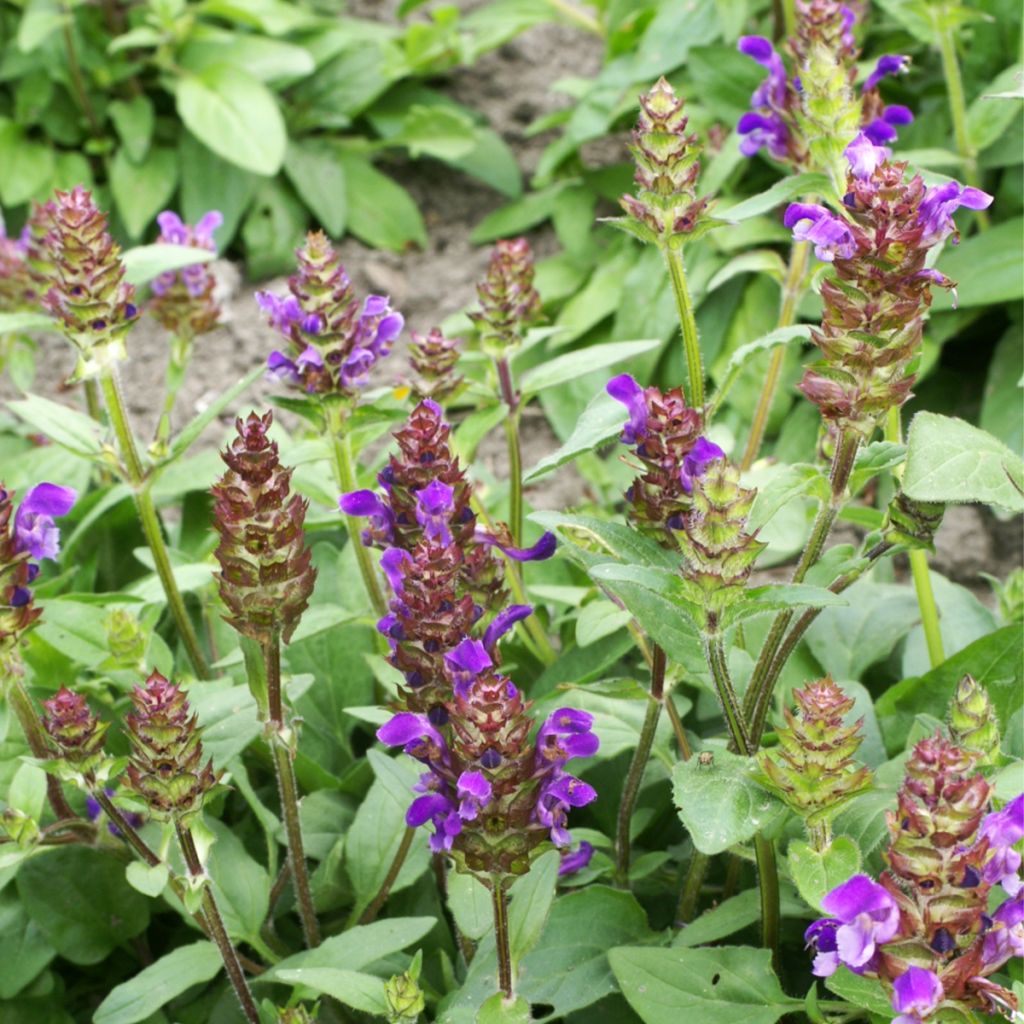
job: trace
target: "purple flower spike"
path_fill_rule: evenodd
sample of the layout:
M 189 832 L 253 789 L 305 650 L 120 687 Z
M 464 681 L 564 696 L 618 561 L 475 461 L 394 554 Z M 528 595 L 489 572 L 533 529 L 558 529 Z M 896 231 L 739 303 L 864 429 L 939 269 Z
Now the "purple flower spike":
M 493 666 L 493 662 L 484 644 L 472 638 L 465 638 L 452 651 L 444 655 L 444 661 L 456 695 L 461 698 L 467 698 L 470 685 L 480 674 Z
M 957 231 L 951 216 L 961 206 L 974 210 L 986 209 L 993 202 L 993 197 L 977 188 L 962 185 L 954 180 L 947 183 L 929 188 L 921 202 L 918 213 L 919 220 L 924 229 L 921 241 L 921 245 L 933 245 Z
M 892 1007 L 901 1014 L 891 1024 L 920 1024 L 921 1020 L 931 1014 L 942 1000 L 944 995 L 943 987 L 939 978 L 933 971 L 912 965 L 905 973 L 895 979 L 893 986 Z
M 533 611 L 533 607 L 529 605 L 513 605 L 499 613 L 486 629 L 483 639 L 483 645 L 487 651 L 492 651 L 500 638 L 506 633 L 518 622 L 528 617 Z
M 594 847 L 588 841 L 581 841 L 579 848 L 575 851 L 563 853 L 559 866 L 558 873 L 559 877 L 575 874 L 588 866 L 594 854 Z
M 693 448 L 684 458 L 680 473 L 681 486 L 687 494 L 691 494 L 693 489 L 693 481 L 703 475 L 710 463 L 714 461 L 725 457 L 725 452 L 716 444 L 701 436 L 697 440 Z
M 622 441 L 627 444 L 634 444 L 646 434 L 648 412 L 644 391 L 630 374 L 622 374 L 610 380 L 606 386 L 606 391 L 612 398 L 626 406 L 630 418 L 623 428 Z
M 55 559 L 59 551 L 59 530 L 53 518 L 66 515 L 73 506 L 78 494 L 74 489 L 50 483 L 41 483 L 30 489 L 20 504 L 14 521 L 15 549 L 18 553 L 27 551 L 34 559 Z
M 890 894 L 866 875 L 857 875 L 828 893 L 822 901 L 822 909 L 842 923 L 836 930 L 836 947 L 839 961 L 853 969 L 864 967 L 874 955 L 877 946 L 891 940 L 898 930 L 900 917 L 898 906 Z
M 795 241 L 807 241 L 814 244 L 816 257 L 823 262 L 832 262 L 837 258 L 848 259 L 856 252 L 856 244 L 849 226 L 822 206 L 814 204 L 793 203 L 788 207 L 784 216 L 784 226 L 794 229 L 793 236 Z
M 875 171 L 889 156 L 889 151 L 883 147 L 876 144 L 866 131 L 861 131 L 845 149 L 844 153 L 849 163 L 853 176 L 861 180 L 865 180 L 871 177 Z M 893 130 L 890 138 L 896 138 Z
M 456 788 L 459 799 L 459 816 L 464 820 L 476 820 L 480 810 L 492 799 L 492 786 L 482 773 L 473 771 L 464 771 L 459 777 Z
M 904 73 L 909 69 L 911 58 L 906 55 L 884 55 L 877 62 L 874 70 L 864 82 L 863 91 L 868 92 L 876 88 L 882 79 L 891 75 L 898 75 Z

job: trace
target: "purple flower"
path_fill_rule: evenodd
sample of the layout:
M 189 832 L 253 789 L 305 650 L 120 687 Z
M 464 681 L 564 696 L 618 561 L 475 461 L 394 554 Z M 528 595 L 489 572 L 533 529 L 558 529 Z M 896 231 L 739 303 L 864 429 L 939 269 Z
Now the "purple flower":
M 844 48 L 852 51 L 855 47 L 856 43 L 853 28 L 856 22 L 856 12 L 846 5 L 842 5 L 840 8 L 842 23 L 842 28 L 841 43 Z
M 684 458 L 680 473 L 681 488 L 688 494 L 692 493 L 694 480 L 702 476 L 711 462 L 725 457 L 725 452 L 715 444 L 702 436 L 697 439 L 693 448 Z
M 102 805 L 90 794 L 86 800 L 87 819 L 91 822 L 97 822 L 103 813 Z M 144 824 L 144 818 L 141 814 L 124 811 L 123 814 L 126 821 L 131 828 L 138 829 Z M 107 822 L 108 833 L 118 838 L 122 835 L 121 830 L 112 822 Z M 112 799 L 115 795 L 115 790 L 105 786 L 104 791 L 107 797 Z
M 634 444 L 647 433 L 648 411 L 644 391 L 630 374 L 622 374 L 610 380 L 606 386 L 606 391 L 612 398 L 626 406 L 629 418 L 623 429 L 621 440 L 627 444 Z
M 377 730 L 377 739 L 388 746 L 403 746 L 405 753 L 421 761 L 447 760 L 447 746 L 444 739 L 426 716 L 409 712 L 400 712 Z
M 341 495 L 339 502 L 340 510 L 346 515 L 356 517 L 367 516 L 370 520 L 370 529 L 363 532 L 362 539 L 364 544 L 369 546 L 375 533 L 379 534 L 385 541 L 394 540 L 394 517 L 391 509 L 375 492 L 368 490 L 360 490 Z
M 847 223 L 818 204 L 793 203 L 789 205 L 784 216 L 784 225 L 788 228 L 794 228 L 793 236 L 795 241 L 807 241 L 814 244 L 816 257 L 824 262 L 833 262 L 836 257 L 846 259 L 852 257 L 856 250 L 856 244 L 851 230 Z
M 594 847 L 588 841 L 582 841 L 575 852 L 563 852 L 559 866 L 558 875 L 562 877 L 579 872 L 588 866 L 594 854 Z
M 893 986 L 892 1007 L 900 1014 L 891 1024 L 917 1024 L 935 1010 L 944 997 L 944 991 L 940 979 L 933 971 L 915 966 L 910 966 L 906 972 L 894 980 Z
M 849 162 L 852 174 L 860 180 L 865 180 L 871 177 L 875 171 L 889 157 L 889 151 L 883 147 L 875 144 L 866 132 L 862 131 L 854 139 L 844 150 L 844 154 Z
M 838 922 L 835 934 L 837 960 L 852 969 L 863 968 L 870 961 L 877 947 L 892 939 L 899 929 L 900 917 L 898 906 L 892 896 L 881 886 L 865 875 L 859 874 L 829 892 L 822 901 L 822 908 Z
M 788 156 L 789 131 L 780 116 L 774 113 L 763 114 L 755 112 L 748 112 L 742 115 L 737 125 L 737 133 L 745 137 L 740 141 L 740 152 L 745 156 L 753 156 L 766 146 L 772 158 L 782 161 Z
M 558 770 L 543 782 L 535 809 L 536 819 L 550 830 L 551 841 L 558 847 L 568 847 L 571 843 L 571 837 L 566 827 L 568 811 L 572 807 L 581 807 L 596 799 L 596 791 L 585 782 Z
M 415 515 L 427 538 L 441 545 L 448 545 L 452 543 L 452 537 L 448 524 L 454 508 L 454 488 L 435 478 L 425 487 L 414 492 L 417 502 Z
M 918 213 L 918 218 L 924 229 L 921 241 L 922 245 L 933 245 L 943 240 L 956 231 L 952 215 L 961 206 L 974 210 L 986 209 L 993 202 L 993 197 L 977 188 L 962 185 L 954 180 L 928 189 L 921 202 Z
M 444 661 L 456 696 L 466 698 L 470 687 L 475 679 L 494 664 L 485 645 L 476 639 L 465 638 L 451 651 L 444 655 Z
M 459 806 L 459 817 L 464 820 L 476 820 L 480 810 L 492 799 L 492 786 L 482 773 L 473 771 L 463 771 L 460 776 L 457 783 L 456 791 L 460 801 Z
M 905 73 L 909 68 L 911 59 L 908 55 L 883 55 L 877 62 L 875 68 L 863 84 L 863 91 L 867 92 L 875 89 L 881 80 L 887 76 Z
M 526 618 L 532 613 L 533 609 L 532 605 L 512 605 L 498 614 L 486 628 L 483 639 L 483 646 L 488 651 L 492 651 L 500 638 L 506 633 L 518 622 Z
M 53 518 L 67 515 L 78 496 L 74 489 L 50 483 L 41 483 L 31 488 L 22 500 L 15 517 L 14 528 L 15 549 L 18 553 L 27 551 L 33 559 L 55 559 L 59 551 L 59 530 Z
M 537 760 L 539 764 L 563 765 L 572 757 L 591 757 L 599 748 L 599 738 L 592 733 L 593 717 L 590 713 L 570 708 L 560 708 L 550 714 L 539 731 L 537 739 Z
M 438 853 L 450 850 L 454 839 L 462 831 L 462 819 L 453 800 L 444 793 L 434 792 L 418 797 L 410 806 L 406 815 L 406 824 L 413 829 L 430 821 L 434 826 L 435 830 L 429 841 L 430 848 L 433 852 Z
M 265 291 L 256 291 L 255 296 L 258 306 L 268 317 L 272 328 L 285 335 L 290 336 L 292 326 L 302 321 L 303 313 L 297 299 L 291 295 L 281 297 Z
M 907 107 L 900 105 L 891 105 L 884 108 L 880 117 L 875 118 L 862 128 L 862 132 L 873 143 L 879 147 L 896 140 L 897 136 L 896 126 L 910 124 L 914 119 L 913 113 Z
M 1024 957 L 1024 892 L 1007 900 L 992 915 L 992 926 L 984 936 L 982 951 L 982 957 L 986 973 L 990 973 L 1003 965 L 1010 959 Z
M 1024 794 L 1021 794 L 1000 811 L 991 813 L 984 818 L 978 832 L 978 840 L 988 840 L 991 857 L 984 863 L 983 874 L 985 881 L 992 885 L 1000 884 L 1012 896 L 1016 896 L 1024 887 L 1019 872 L 1022 861 L 1021 854 L 1012 848 L 1024 838 Z
M 357 346 L 364 347 L 370 351 L 373 361 L 387 355 L 394 341 L 400 333 L 404 324 L 404 317 L 400 314 L 391 311 L 388 297 L 368 295 L 364 301 L 362 312 L 357 322 L 354 336 Z
M 413 561 L 411 555 L 403 549 L 393 547 L 386 550 L 381 557 L 380 566 L 385 575 L 394 594 L 399 598 L 402 594 L 404 574 L 402 570 L 402 565 L 411 565 Z
M 839 958 L 836 948 L 836 932 L 840 922 L 830 918 L 816 920 L 805 930 L 804 937 L 807 948 L 815 949 L 812 973 L 818 977 L 828 977 L 835 973 L 839 965 Z
M 478 529 L 474 535 L 477 542 L 485 545 L 498 547 L 506 556 L 516 561 L 539 561 L 548 559 L 553 555 L 557 545 L 555 534 L 546 531 L 535 544 L 527 548 L 517 548 L 499 541 L 494 535 Z
M 218 211 L 208 211 L 191 230 L 174 211 L 165 210 L 156 217 L 161 233 L 158 241 L 169 244 L 202 248 L 212 251 L 217 251 L 212 233 L 223 224 L 223 215 Z M 209 279 L 208 270 L 204 264 L 198 263 L 181 268 L 180 275 L 190 296 L 197 299 L 206 290 Z M 152 283 L 152 291 L 158 296 L 166 293 L 174 284 L 179 272 L 169 271 L 158 276 Z
M 752 95 L 751 102 L 754 107 L 769 107 L 778 108 L 784 105 L 786 96 L 787 76 L 785 66 L 781 58 L 767 38 L 758 36 L 743 36 L 738 41 L 737 47 L 740 52 L 753 59 L 766 68 L 770 74 Z

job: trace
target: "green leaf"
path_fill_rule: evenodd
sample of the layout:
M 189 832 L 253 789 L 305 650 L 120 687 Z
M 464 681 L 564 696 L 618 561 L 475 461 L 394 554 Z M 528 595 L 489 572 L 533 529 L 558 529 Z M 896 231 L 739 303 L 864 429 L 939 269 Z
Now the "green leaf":
M 1024 512 L 1024 461 L 996 437 L 962 420 L 922 411 L 914 417 L 909 431 L 907 459 L 903 488 L 907 495 L 917 500 L 954 503 L 980 502 L 1001 507 L 1013 512 Z
M 716 216 L 729 222 L 740 222 L 770 212 L 783 203 L 799 196 L 814 194 L 828 194 L 831 190 L 830 179 L 824 174 L 807 172 L 782 179 L 763 192 L 726 208 L 718 207 L 715 212 Z
M 109 169 L 111 191 L 128 234 L 133 239 L 138 239 L 151 224 L 158 213 L 165 208 L 175 191 L 178 179 L 178 163 L 176 150 L 166 147 L 154 147 L 140 163 L 134 163 L 123 146 L 115 154 Z
M 675 571 L 680 565 L 680 555 L 667 551 L 655 542 L 623 524 L 586 515 L 577 515 L 554 511 L 534 512 L 529 518 L 545 529 L 555 531 L 587 555 L 586 564 L 605 563 L 608 555 L 627 563 L 659 567 Z
M 386 1015 L 388 1006 L 384 990 L 384 981 L 376 976 L 352 970 L 333 967 L 306 967 L 281 970 L 280 965 L 275 972 L 275 979 L 294 985 L 300 985 L 329 996 L 356 1010 L 380 1016 Z
M 469 113 L 452 107 L 414 103 L 406 112 L 400 132 L 389 139 L 389 144 L 405 145 L 414 159 L 427 156 L 450 162 L 468 155 L 476 146 L 476 127 Z
M 93 1014 L 93 1024 L 136 1024 L 149 1018 L 162 1007 L 194 985 L 205 983 L 215 977 L 222 965 L 216 946 L 208 941 L 199 941 L 190 945 L 179 947 L 143 969 L 129 980 L 113 988 Z
M 26 0 L 16 36 L 18 48 L 24 54 L 30 53 L 36 49 L 69 20 L 73 18 L 69 5 L 58 0 Z
M 26 398 L 9 402 L 8 407 L 17 415 L 47 437 L 76 454 L 91 457 L 101 454 L 102 447 L 99 437 L 99 425 L 88 416 L 67 406 L 30 393 Z
M 140 163 L 148 153 L 154 130 L 155 120 L 153 105 L 149 98 L 144 95 L 137 95 L 129 101 L 115 100 L 108 105 L 107 111 L 121 141 L 123 150 L 133 162 Z
M 530 1024 L 532 1018 L 530 1004 L 521 996 L 515 996 L 511 1003 L 507 1002 L 501 992 L 496 992 L 481 1005 L 475 1017 L 475 1024 Z
M 448 879 L 448 905 L 461 933 L 472 941 L 477 942 L 493 928 L 493 910 L 491 894 L 483 883 L 473 876 L 456 872 Z
M 98 964 L 122 944 L 144 931 L 149 921 L 149 902 L 127 884 L 122 861 L 108 854 L 83 845 L 55 849 L 21 864 L 16 880 L 17 888 L 26 911 L 56 951 L 72 963 L 80 965 Z
M 585 647 L 625 627 L 631 620 L 631 614 L 610 601 L 598 600 L 585 605 L 581 608 L 576 620 L 575 639 L 578 646 Z
M 516 880 L 511 890 L 508 917 L 510 953 L 514 964 L 518 963 L 538 942 L 554 900 L 560 856 L 557 850 L 549 850 L 531 864 L 529 873 Z
M 344 233 L 347 216 L 347 201 L 345 172 L 336 147 L 325 140 L 313 139 L 290 143 L 284 167 L 285 172 L 303 201 L 329 235 L 338 238 Z
M 473 230 L 470 235 L 470 241 L 474 244 L 481 244 L 521 233 L 542 223 L 553 215 L 558 197 L 561 191 L 573 183 L 566 180 L 536 191 L 530 191 L 520 198 L 487 215 Z
M 216 258 L 216 254 L 206 249 L 164 243 L 136 246 L 122 253 L 122 261 L 125 266 L 125 277 L 128 282 L 137 286 L 144 285 L 165 272 L 200 263 L 209 262 Z
M 222 250 L 233 240 L 243 216 L 253 200 L 261 178 L 223 159 L 187 132 L 183 132 L 179 143 L 181 164 L 184 171 L 181 184 L 182 217 L 189 223 L 196 223 L 208 210 L 219 210 L 224 218 L 224 224 L 214 233 L 218 244 Z
M 376 777 L 347 834 L 345 846 L 345 864 L 356 898 L 353 917 L 357 917 L 369 904 L 382 885 L 406 830 L 405 815 L 414 797 L 413 788 L 420 774 L 406 759 L 398 760 L 371 749 L 367 755 Z M 412 883 L 427 867 L 429 860 L 426 834 L 421 832 L 414 837 L 411 850 L 391 891 L 396 891 Z
M 277 173 L 284 160 L 287 144 L 287 135 L 283 117 L 273 94 L 253 76 L 228 63 L 209 67 L 200 73 L 184 75 L 176 84 L 176 110 L 189 131 L 213 151 L 224 159 L 254 173 L 269 176 Z
M 826 987 L 834 994 L 851 1003 L 877 1014 L 890 1018 L 892 1013 L 892 1006 L 889 998 L 876 979 L 857 975 L 841 965 L 836 973 L 825 979 Z
M 19 901 L 12 885 L 0 897 L 0 963 L 4 964 L 0 975 L 0 1000 L 11 1000 L 36 978 L 57 953 L 44 936 L 40 928 L 29 916 Z
M 1024 454 L 1024 402 L 1022 398 L 1020 371 L 1020 354 L 1024 345 L 1024 332 L 1019 324 L 1010 327 L 999 342 L 989 366 L 979 423 L 981 428 L 996 437 L 1018 454 Z
M 924 675 L 903 680 L 885 691 L 876 701 L 876 710 L 883 737 L 890 752 L 900 751 L 917 714 L 942 712 L 952 697 L 959 680 L 968 673 L 985 686 L 1001 722 L 1007 722 L 1019 706 L 1022 658 L 1024 654 L 1024 636 L 1018 625 L 1010 625 L 979 639 Z
M 780 282 L 786 273 L 786 264 L 776 250 L 758 249 L 744 252 L 732 258 L 712 277 L 707 286 L 707 293 L 712 292 L 732 278 L 747 273 L 763 273 Z
M 574 460 L 580 455 L 593 450 L 616 437 L 621 431 L 627 415 L 624 406 L 602 390 L 592 399 L 578 419 L 568 439 L 557 450 L 538 461 L 524 476 L 524 483 L 530 483 Z
M 520 386 L 524 399 L 547 389 L 577 378 L 584 374 L 634 359 L 661 346 L 661 339 L 647 339 L 634 341 L 624 341 L 592 346 L 548 360 L 526 372 L 521 379 Z
M 749 839 L 776 819 L 785 810 L 780 801 L 760 787 L 751 775 L 754 765 L 753 760 L 722 750 L 715 750 L 711 764 L 702 764 L 699 758 L 677 763 L 672 772 L 674 801 L 682 821 L 698 850 L 707 855 L 717 854 Z
M 632 894 L 596 884 L 556 899 L 539 943 L 522 961 L 519 990 L 531 1003 L 552 1005 L 554 1016 L 562 1017 L 592 1004 L 615 991 L 617 987 L 607 957 L 608 950 L 616 945 L 652 942 L 657 939 L 647 924 L 646 914 Z
M 692 947 L 706 945 L 733 934 L 760 920 L 760 906 L 759 895 L 756 889 L 749 889 L 724 901 L 703 913 L 681 930 L 671 945 L 682 947 Z
M 734 351 L 724 369 L 719 376 L 720 382 L 712 401 L 712 406 L 717 409 L 751 358 L 757 353 L 790 343 L 797 339 L 806 340 L 810 338 L 810 328 L 806 325 L 796 325 L 776 329 L 757 339 L 741 346 Z
M 126 878 L 132 888 L 146 896 L 153 898 L 160 896 L 168 884 L 169 874 L 167 865 L 163 863 L 151 866 L 141 861 L 135 860 L 128 864 L 126 868 Z
M 220 416 L 223 411 L 234 403 L 238 397 L 265 374 L 266 366 L 261 363 L 220 395 L 178 433 L 171 443 L 168 461 L 173 461 L 181 457 L 198 439 L 207 426 Z
M 180 65 L 189 71 L 200 72 L 213 65 L 223 63 L 227 51 L 230 55 L 230 63 L 247 72 L 262 82 L 288 84 L 315 71 L 316 64 L 310 51 L 304 47 L 278 39 L 264 37 L 253 34 L 222 31 L 205 24 L 192 29 L 187 41 L 177 54 Z
M 58 330 L 54 321 L 48 314 L 31 312 L 0 312 L 0 336 L 27 331 Z
M 1019 85 L 1024 66 L 1017 64 L 1004 69 L 971 104 L 967 113 L 967 130 L 972 152 L 981 152 L 997 141 L 1000 137 L 1020 116 L 1021 110 L 1017 103 L 1000 101 L 996 96 Z
M 55 167 L 54 153 L 50 146 L 27 138 L 24 128 L 0 116 L 0 202 L 6 206 L 17 206 L 45 193 L 49 190 Z
M 259 940 L 260 930 L 268 913 L 271 882 L 267 870 L 248 853 L 241 840 L 222 822 L 211 818 L 209 824 L 216 838 L 209 855 L 209 871 L 213 881 L 214 892 L 228 931 L 233 939 L 245 941 Z
M 258 189 L 242 227 L 242 235 L 247 257 L 247 269 L 250 279 L 258 280 L 287 272 L 295 266 L 294 250 L 300 242 L 308 222 L 308 217 L 305 207 L 279 179 L 264 181 Z
M 958 284 L 956 297 L 944 290 L 936 289 L 934 312 L 950 309 L 957 305 L 960 310 L 1018 300 L 1024 296 L 1024 276 L 1019 273 L 1020 239 L 1024 230 L 1024 218 L 1018 217 L 996 225 L 983 233 L 964 240 L 957 247 L 947 245 L 936 267 Z
M 357 238 L 374 247 L 396 251 L 401 251 L 412 245 L 425 246 L 427 242 L 426 229 L 418 208 L 406 190 L 390 178 L 378 172 L 366 158 L 352 153 L 343 153 L 342 158 L 347 190 L 348 228 Z
M 825 895 L 837 886 L 845 882 L 860 870 L 861 858 L 859 847 L 848 837 L 840 835 L 823 851 L 818 851 L 802 840 L 792 840 L 787 850 L 787 860 L 791 875 L 803 899 L 816 911 L 822 911 L 821 902 Z
M 716 1024 L 771 1024 L 803 1002 L 785 996 L 771 968 L 769 950 L 725 946 L 712 949 L 653 949 L 621 947 L 610 950 L 609 960 L 624 996 L 645 1024 L 678 1024 L 682 1020 L 707 1021 Z
M 730 622 L 766 612 L 786 608 L 821 608 L 846 605 L 848 599 L 825 588 L 804 584 L 769 584 L 748 589 L 744 601 L 738 605 L 729 617 Z

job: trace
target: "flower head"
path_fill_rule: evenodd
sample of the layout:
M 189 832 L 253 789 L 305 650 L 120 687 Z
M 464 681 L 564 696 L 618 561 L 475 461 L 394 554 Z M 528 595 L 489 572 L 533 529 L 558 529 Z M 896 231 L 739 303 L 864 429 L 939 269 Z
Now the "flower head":
M 77 493 L 74 489 L 50 483 L 41 483 L 29 489 L 19 506 L 14 523 L 15 551 L 27 551 L 32 559 L 56 559 L 59 552 L 59 530 L 53 519 L 66 515 L 72 508 L 77 498 Z
M 930 970 L 916 966 L 910 966 L 905 973 L 894 980 L 893 987 L 892 1007 L 901 1015 L 894 1019 L 893 1024 L 919 1024 L 926 1017 L 932 1014 L 942 1000 L 944 993 L 942 984 L 937 974 Z
M 818 204 L 793 203 L 789 205 L 784 216 L 784 226 L 793 229 L 794 241 L 804 241 L 814 244 L 816 258 L 825 262 L 831 262 L 837 258 L 850 259 L 856 251 L 856 245 L 852 231 L 847 223 Z
M 898 905 L 888 891 L 865 875 L 859 874 L 827 893 L 822 902 L 822 908 L 838 923 L 835 930 L 836 960 L 853 969 L 864 968 L 870 962 L 878 947 L 893 938 L 899 929 L 900 917 Z
M 485 279 L 476 287 L 481 309 L 469 314 L 472 321 L 477 324 L 483 347 L 493 355 L 501 357 L 520 342 L 525 329 L 540 316 L 541 299 L 533 284 L 535 274 L 532 249 L 525 238 L 498 241 L 492 251 Z
M 158 276 L 152 283 L 151 287 L 154 297 L 148 309 L 162 325 L 177 336 L 186 335 L 193 337 L 212 330 L 220 319 L 220 308 L 213 295 L 217 282 L 207 263 L 196 263 L 185 267 L 178 271 L 168 271 Z M 185 224 L 177 213 L 166 209 L 156 217 L 160 232 L 157 243 L 185 246 L 217 252 L 213 232 L 223 224 L 223 215 L 218 211 L 210 211 L 203 215 L 194 227 Z
M 923 230 L 921 245 L 934 245 L 953 234 L 955 243 L 960 239 L 952 218 L 953 213 L 961 207 L 974 210 L 982 210 L 988 208 L 994 200 L 992 196 L 974 187 L 961 185 L 955 181 L 949 181 L 942 185 L 933 186 L 926 191 L 920 203 L 918 214 L 918 220 Z

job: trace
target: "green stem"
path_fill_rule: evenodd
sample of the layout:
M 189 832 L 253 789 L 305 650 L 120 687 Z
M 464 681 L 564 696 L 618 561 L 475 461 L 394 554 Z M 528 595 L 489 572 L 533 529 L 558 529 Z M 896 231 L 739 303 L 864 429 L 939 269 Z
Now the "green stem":
M 523 523 L 522 467 L 521 448 L 519 434 L 520 412 L 520 399 L 515 387 L 509 362 L 506 358 L 500 358 L 495 361 L 501 397 L 508 407 L 508 414 L 504 423 L 507 442 L 509 469 L 509 527 L 516 547 L 521 546 Z
M 343 494 L 357 489 L 357 480 L 349 436 L 343 410 L 335 406 L 327 406 L 326 411 L 331 437 L 337 483 Z M 358 519 L 345 515 L 346 526 L 366 592 L 374 612 L 379 618 L 387 614 L 387 605 L 370 551 L 361 541 L 361 527 Z
M 663 249 L 676 302 L 681 329 L 683 346 L 688 379 L 688 399 L 691 407 L 703 413 L 705 401 L 704 388 L 704 377 L 698 332 L 693 305 L 688 286 L 682 253 L 680 249 L 665 246 Z
M 688 761 L 692 756 L 692 750 L 681 719 L 669 692 L 664 699 L 665 708 L 668 715 L 675 735 L 680 757 L 683 761 Z
M 292 757 L 292 750 L 285 736 L 280 667 L 280 636 L 275 632 L 263 646 L 267 685 L 268 724 L 271 731 L 269 739 L 273 754 L 278 788 L 285 827 L 288 851 L 288 862 L 295 889 L 300 919 L 307 948 L 314 948 L 320 944 L 320 931 L 313 901 L 304 850 L 299 809 L 298 787 Z
M 958 154 L 963 158 L 965 166 L 965 180 L 970 186 L 978 187 L 977 154 L 971 142 L 969 133 L 966 98 L 961 71 L 955 47 L 955 34 L 946 17 L 949 5 L 937 5 L 932 16 L 938 18 L 937 37 L 947 89 L 950 110 L 953 122 L 955 142 Z M 990 222 L 986 210 L 975 211 L 980 230 L 986 229 Z
M 505 999 L 511 1000 L 513 993 L 513 980 L 509 930 L 507 894 L 501 876 L 494 876 L 491 881 L 492 903 L 493 910 L 498 969 L 498 986 Z
M 748 470 L 757 458 L 763 439 L 786 353 L 786 346 L 780 345 L 773 350 L 751 426 L 750 433 L 740 466 L 742 471 Z M 802 285 L 808 262 L 810 245 L 806 242 L 797 242 L 792 245 L 786 277 L 782 287 L 782 301 L 777 325 L 779 329 L 794 325 L 802 290 Z
M 676 922 L 677 926 L 683 926 L 691 922 L 696 915 L 699 908 L 700 892 L 710 864 L 710 857 L 694 849 L 693 853 L 681 893 L 676 913 Z
M 797 22 L 796 17 L 795 0 L 781 0 L 783 16 L 783 24 L 786 38 L 793 37 L 796 33 L 796 28 Z
M 616 838 L 616 861 L 615 882 L 620 887 L 625 887 L 628 881 L 630 858 L 630 826 L 637 802 L 644 773 L 648 763 L 663 704 L 663 696 L 666 661 L 664 651 L 656 644 L 653 650 L 654 659 L 651 674 L 651 692 L 639 738 L 628 771 L 619 804 Z
M 773 842 L 759 833 L 754 839 L 760 899 L 762 946 L 772 951 L 772 962 L 777 974 L 780 969 L 779 950 L 780 928 L 780 895 L 778 871 L 774 846 Z
M 705 655 L 726 721 L 729 733 L 739 752 L 744 756 L 751 756 L 752 750 L 744 719 L 728 668 L 723 642 L 720 633 L 714 632 L 705 635 L 704 640 Z
M 36 709 L 15 670 L 8 669 L 3 684 L 2 689 L 19 722 L 33 757 L 43 760 L 48 760 L 54 755 Z M 48 801 L 57 819 L 73 819 L 77 817 L 65 798 L 60 781 L 56 776 L 46 773 L 46 784 Z
M 398 848 L 380 888 L 359 919 L 359 925 L 366 925 L 373 922 L 386 902 L 410 850 L 416 831 L 413 827 L 407 827 L 403 835 Z
M 192 336 L 187 334 L 173 336 L 165 381 L 165 396 L 162 410 L 157 429 L 157 439 L 165 442 L 169 439 L 171 430 L 171 418 L 184 378 L 192 347 Z
M 566 0 L 546 0 L 554 8 L 583 29 L 601 37 L 605 34 L 603 27 L 597 20 Z
M 105 371 L 100 380 L 110 421 L 116 435 L 121 456 L 132 489 L 141 526 L 154 560 L 154 565 L 180 636 L 197 677 L 204 680 L 210 678 L 210 671 L 176 582 L 158 515 L 131 428 L 115 370 Z
M 933 669 L 945 661 L 945 655 L 941 631 L 940 618 L 931 582 L 926 551 L 919 549 L 914 549 L 907 552 L 926 641 L 930 664 Z M 902 441 L 901 413 L 897 406 L 888 411 L 885 427 L 885 436 L 888 441 L 898 443 Z M 902 482 L 903 471 L 902 466 L 893 471 L 898 483 Z
M 74 34 L 74 16 L 70 3 L 66 2 L 63 5 L 63 26 L 62 31 L 64 40 L 69 76 L 75 97 L 89 124 L 92 135 L 99 136 L 101 128 L 87 90 L 78 57 Z
M 91 794 L 106 815 L 110 822 L 117 828 L 121 835 L 143 861 L 151 867 L 159 866 L 162 862 L 159 856 L 151 849 L 121 812 L 113 803 L 102 786 L 93 784 L 89 787 Z
M 209 928 L 210 937 L 218 947 L 227 973 L 246 1018 L 252 1024 L 260 1024 L 260 1015 L 244 974 L 237 952 L 231 942 L 213 894 L 210 879 L 204 879 L 204 872 L 190 828 L 180 820 L 175 820 L 176 831 L 184 859 L 189 872 L 193 879 L 203 879 L 202 901 L 204 914 Z

